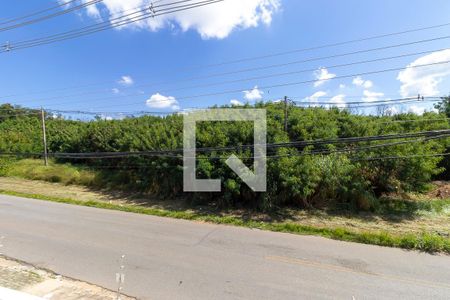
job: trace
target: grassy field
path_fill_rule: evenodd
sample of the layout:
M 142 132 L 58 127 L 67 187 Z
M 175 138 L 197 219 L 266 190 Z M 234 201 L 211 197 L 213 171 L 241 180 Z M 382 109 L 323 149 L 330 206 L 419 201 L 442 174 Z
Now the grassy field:
M 69 185 L 73 184 L 85 186 L 94 186 L 99 174 L 94 171 L 78 167 L 68 164 L 58 164 L 51 160 L 50 159 L 48 167 L 44 166 L 43 161 L 35 159 L 25 159 L 21 160 L 0 160 L 0 176 L 14 177 L 58 183 Z
M 201 206 L 192 207 L 179 199 L 161 201 L 157 199 L 142 198 L 138 195 L 128 194 L 121 192 L 95 190 L 87 187 L 8 177 L 0 177 L 0 193 L 49 201 L 136 213 L 211 223 L 233 225 L 287 233 L 324 236 L 332 239 L 431 252 L 450 253 L 450 199 L 434 199 L 423 196 L 411 196 L 411 200 L 386 199 L 382 200 L 376 212 L 361 212 L 312 210 L 285 209 L 269 214 L 246 210 L 219 210 L 213 207 Z

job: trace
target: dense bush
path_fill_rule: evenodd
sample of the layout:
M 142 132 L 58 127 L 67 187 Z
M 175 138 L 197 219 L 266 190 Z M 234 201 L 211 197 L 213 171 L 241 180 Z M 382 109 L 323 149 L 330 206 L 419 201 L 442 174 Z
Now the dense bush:
M 268 193 L 253 193 L 223 162 L 232 152 L 217 152 L 197 155 L 214 158 L 198 160 L 198 178 L 222 179 L 223 189 L 222 194 L 182 194 L 182 157 L 134 157 L 118 159 L 65 160 L 60 162 L 86 165 L 98 169 L 103 175 L 103 182 L 110 182 L 112 186 L 163 196 L 183 196 L 196 201 L 212 202 L 224 205 L 244 204 L 266 209 L 286 205 L 297 205 L 307 207 L 336 205 L 364 209 L 373 207 L 374 197 L 390 191 L 421 191 L 433 177 L 444 170 L 438 166 L 442 159 L 437 157 L 421 157 L 391 160 L 365 160 L 369 157 L 424 155 L 444 152 L 448 145 L 447 139 L 441 139 L 422 142 L 396 145 L 343 154 L 317 155 L 307 155 L 310 151 L 327 150 L 372 145 L 383 142 L 361 143 L 354 145 L 323 145 L 314 147 L 269 149 L 268 155 L 279 156 L 268 160 Z M 99 119 L 88 122 L 68 120 L 47 116 L 48 143 L 50 152 L 113 152 L 181 149 L 183 145 L 183 116 L 172 115 L 164 118 L 149 116 L 108 121 Z M 256 104 L 261 108 L 266 108 L 268 116 L 268 143 L 404 133 L 450 128 L 448 122 L 442 119 L 445 114 L 429 112 L 421 116 L 410 114 L 383 117 L 356 115 L 344 110 L 316 108 L 290 108 L 287 134 L 283 129 L 283 106 L 279 104 Z M 4 118 L 0 120 L 0 152 L 42 152 L 41 132 L 39 116 L 29 116 Z M 231 146 L 253 143 L 253 127 L 252 123 L 202 122 L 197 129 L 197 147 Z M 236 153 L 239 157 L 247 157 L 245 163 L 252 164 L 252 152 L 247 150 Z M 390 122 L 413 119 L 418 122 Z M 36 171 L 28 170 L 26 172 L 44 172 L 40 169 Z M 47 175 L 36 176 L 41 180 Z

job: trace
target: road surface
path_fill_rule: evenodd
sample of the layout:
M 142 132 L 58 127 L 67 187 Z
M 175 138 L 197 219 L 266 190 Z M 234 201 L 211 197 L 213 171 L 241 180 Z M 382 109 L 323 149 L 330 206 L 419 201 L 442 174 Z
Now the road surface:
M 4 236 L 2 252 L 6 255 L 61 274 L 112 289 L 117 287 L 115 275 L 118 271 L 120 256 L 125 253 L 125 276 L 124 293 L 141 299 L 353 299 L 450 299 L 450 257 L 432 255 L 395 249 L 329 240 L 324 238 L 277 233 L 234 227 L 206 224 L 47 202 L 0 195 L 0 236 Z

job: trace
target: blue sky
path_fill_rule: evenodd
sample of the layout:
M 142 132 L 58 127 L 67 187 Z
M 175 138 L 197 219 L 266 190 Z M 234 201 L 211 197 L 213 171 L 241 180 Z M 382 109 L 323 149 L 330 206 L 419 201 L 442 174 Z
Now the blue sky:
M 21 104 L 25 106 L 67 110 L 108 111 L 168 111 L 233 103 L 260 100 L 273 100 L 285 95 L 298 100 L 343 103 L 347 101 L 373 101 L 383 99 L 394 99 L 414 95 L 419 91 L 427 96 L 450 94 L 450 64 L 410 70 L 402 75 L 403 83 L 398 80 L 399 72 L 391 72 L 312 83 L 273 88 L 262 87 L 294 82 L 314 80 L 321 74 L 328 78 L 392 68 L 403 68 L 417 60 L 416 64 L 450 60 L 449 51 L 441 51 L 432 55 L 425 54 L 340 68 L 318 69 L 329 66 L 418 52 L 450 48 L 450 39 L 446 39 L 387 50 L 299 64 L 291 64 L 283 67 L 216 77 L 209 75 L 289 62 L 446 36 L 450 34 L 450 26 L 402 35 L 312 51 L 299 52 L 275 57 L 212 67 L 203 66 L 253 57 L 446 23 L 450 14 L 450 0 L 427 1 L 385 0 L 304 1 L 294 0 L 225 0 L 232 3 L 223 7 L 199 9 L 148 23 L 104 32 L 59 43 L 0 54 L 0 101 Z M 21 41 L 82 27 L 99 21 L 93 10 L 68 14 L 37 24 L 10 31 L 0 32 L 0 43 Z M 29 0 L 0 3 L 0 21 L 54 5 L 56 1 Z M 105 1 L 109 6 L 98 6 L 98 12 L 104 17 L 107 9 L 126 9 L 141 4 L 142 0 Z M 245 79 L 302 70 L 310 71 L 292 75 L 250 80 Z M 219 93 L 233 89 L 239 92 L 207 97 L 193 97 L 198 95 Z M 415 104 L 411 110 L 419 112 L 432 106 Z M 224 81 L 236 82 L 220 85 L 213 85 Z M 194 77 L 204 77 L 196 80 L 185 81 Z

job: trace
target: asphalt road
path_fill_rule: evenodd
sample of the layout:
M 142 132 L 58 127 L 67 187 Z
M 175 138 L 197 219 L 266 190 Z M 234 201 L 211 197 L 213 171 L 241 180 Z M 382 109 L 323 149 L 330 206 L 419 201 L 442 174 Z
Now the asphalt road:
M 121 254 L 125 254 L 125 279 L 124 292 L 140 299 L 404 299 L 450 299 L 450 257 L 336 241 L 315 237 L 301 236 L 200 223 L 67 205 L 0 195 L 0 236 L 4 236 L 2 252 L 6 255 L 61 274 L 112 289 L 117 287 L 115 275 L 118 271 Z

